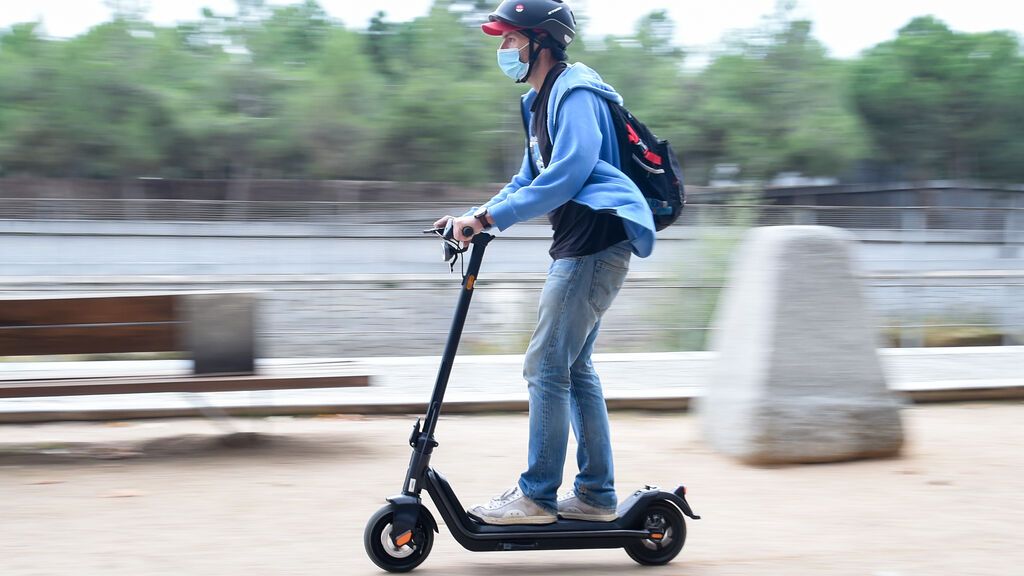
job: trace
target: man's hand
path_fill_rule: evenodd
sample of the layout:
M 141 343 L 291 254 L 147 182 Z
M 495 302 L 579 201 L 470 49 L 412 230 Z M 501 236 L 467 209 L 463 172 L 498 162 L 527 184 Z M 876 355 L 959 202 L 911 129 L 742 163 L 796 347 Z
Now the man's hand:
M 467 216 L 465 217 L 455 218 L 453 223 L 454 231 L 454 237 L 465 245 L 471 240 L 471 237 L 463 236 L 463 227 L 471 227 L 473 231 L 473 235 L 480 233 L 483 229 L 482 223 L 476 218 L 472 216 Z
M 483 231 L 484 227 L 483 223 L 477 218 L 473 216 L 457 217 L 447 215 L 434 222 L 434 228 L 437 229 L 445 228 L 451 220 L 453 228 L 453 237 L 458 241 L 462 242 L 464 247 L 469 245 L 467 243 L 472 239 L 463 234 L 463 228 L 468 227 L 472 228 L 474 235 L 478 234 Z M 488 223 L 493 225 L 493 219 L 487 214 Z

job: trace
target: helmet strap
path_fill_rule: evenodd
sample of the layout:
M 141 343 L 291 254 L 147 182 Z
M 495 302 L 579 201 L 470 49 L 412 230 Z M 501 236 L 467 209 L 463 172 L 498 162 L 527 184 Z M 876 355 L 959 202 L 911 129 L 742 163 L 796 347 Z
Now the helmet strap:
M 529 39 L 528 62 L 528 67 L 526 75 L 521 79 L 516 82 L 519 83 L 526 83 L 533 71 L 536 61 L 544 47 L 541 42 L 538 41 L 535 34 L 531 31 L 523 30 L 523 34 Z

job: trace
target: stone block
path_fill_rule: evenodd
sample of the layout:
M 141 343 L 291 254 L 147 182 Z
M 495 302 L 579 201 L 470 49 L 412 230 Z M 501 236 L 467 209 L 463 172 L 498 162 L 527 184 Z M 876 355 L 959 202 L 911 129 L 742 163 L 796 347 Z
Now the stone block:
M 889 456 L 898 453 L 903 441 L 899 399 L 888 389 L 876 348 L 877 339 L 854 268 L 855 237 L 841 229 L 819 226 L 783 226 L 750 229 L 738 249 L 727 284 L 716 310 L 712 347 L 717 354 L 707 392 L 699 405 L 706 437 L 714 449 L 747 462 L 764 464 L 820 462 Z

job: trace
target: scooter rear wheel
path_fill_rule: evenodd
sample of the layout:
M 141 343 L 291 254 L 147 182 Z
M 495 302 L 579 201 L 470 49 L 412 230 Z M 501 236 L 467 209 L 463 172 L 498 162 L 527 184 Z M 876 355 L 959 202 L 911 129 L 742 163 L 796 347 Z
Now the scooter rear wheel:
M 661 534 L 660 538 L 651 538 L 636 541 L 625 546 L 626 552 L 633 560 L 642 565 L 662 565 L 666 564 L 676 557 L 682 549 L 685 542 L 686 534 L 685 521 L 681 512 L 677 507 L 668 501 L 660 500 L 649 505 L 644 514 L 643 528 Z
M 391 539 L 391 531 L 393 519 L 393 511 L 390 506 L 384 506 L 369 519 L 364 532 L 364 546 L 369 557 L 377 566 L 387 571 L 398 573 L 411 571 L 423 562 L 427 557 L 432 547 L 433 539 L 433 531 L 423 523 L 422 518 L 418 521 L 413 531 L 413 536 L 410 542 L 400 547 L 395 546 Z

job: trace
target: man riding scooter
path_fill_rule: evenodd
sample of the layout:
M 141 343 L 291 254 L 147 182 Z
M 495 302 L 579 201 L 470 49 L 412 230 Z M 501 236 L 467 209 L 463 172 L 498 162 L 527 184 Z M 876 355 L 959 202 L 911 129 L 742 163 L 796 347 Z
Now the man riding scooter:
M 608 101 L 622 104 L 622 98 L 593 70 L 580 63 L 568 64 L 566 50 L 576 36 L 576 23 L 570 7 L 560 0 L 506 0 L 491 14 L 482 31 L 500 39 L 497 57 L 501 70 L 513 81 L 532 87 L 522 98 L 521 111 L 530 138 L 519 173 L 489 201 L 459 218 L 447 216 L 434 223 L 440 229 L 452 220 L 457 240 L 469 241 L 462 229 L 471 228 L 474 234 L 495 227 L 501 230 L 546 214 L 554 233 L 549 253 L 552 260 L 539 302 L 538 323 L 526 353 L 524 370 L 529 392 L 529 463 L 515 485 L 486 503 L 468 509 L 471 516 L 487 524 L 548 524 L 562 518 L 605 522 L 615 520 L 617 501 L 608 417 L 600 380 L 591 360 L 603 316 L 622 287 L 632 254 L 645 258 L 654 250 L 655 226 L 648 203 L 636 185 L 620 169 L 619 149 Z M 558 498 L 571 423 L 576 438 L 578 473 L 571 489 Z

